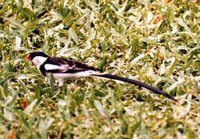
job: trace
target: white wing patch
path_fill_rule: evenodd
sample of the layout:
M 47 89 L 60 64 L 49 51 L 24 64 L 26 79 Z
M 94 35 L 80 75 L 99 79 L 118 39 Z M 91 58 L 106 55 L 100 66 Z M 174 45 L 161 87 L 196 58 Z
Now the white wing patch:
M 62 66 L 50 64 L 45 64 L 45 66 L 44 66 L 46 70 L 59 70 L 66 71 L 70 68 L 66 65 L 60 65 Z

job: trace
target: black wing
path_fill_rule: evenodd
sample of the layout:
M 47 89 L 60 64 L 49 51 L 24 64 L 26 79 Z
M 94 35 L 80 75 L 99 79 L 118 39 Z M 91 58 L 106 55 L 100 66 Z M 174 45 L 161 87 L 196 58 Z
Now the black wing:
M 90 70 L 97 71 L 95 68 L 86 64 L 84 64 L 80 62 L 69 60 L 65 58 L 61 57 L 49 57 L 45 62 L 43 65 L 41 65 L 40 69 L 43 75 L 46 75 L 46 72 L 57 73 L 74 73 L 84 71 Z

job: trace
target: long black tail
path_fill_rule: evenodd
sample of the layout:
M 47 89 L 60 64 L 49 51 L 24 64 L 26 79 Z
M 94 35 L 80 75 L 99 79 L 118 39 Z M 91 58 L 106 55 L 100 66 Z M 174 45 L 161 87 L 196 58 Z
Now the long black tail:
M 163 91 L 149 85 L 136 80 L 126 78 L 115 75 L 107 74 L 92 74 L 92 76 L 96 76 L 101 77 L 112 79 L 122 81 L 133 84 L 143 87 L 152 91 L 157 94 L 162 95 L 172 100 L 177 102 L 177 98 L 176 100 L 173 96 L 171 96 L 168 94 L 164 92 Z

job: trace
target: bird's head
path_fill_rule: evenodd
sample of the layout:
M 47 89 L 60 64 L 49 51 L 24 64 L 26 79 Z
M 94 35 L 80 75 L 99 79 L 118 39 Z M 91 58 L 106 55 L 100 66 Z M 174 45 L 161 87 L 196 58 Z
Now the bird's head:
M 39 68 L 40 66 L 41 65 L 46 61 L 49 56 L 43 52 L 33 52 L 29 54 L 25 57 L 25 59 L 30 61 Z

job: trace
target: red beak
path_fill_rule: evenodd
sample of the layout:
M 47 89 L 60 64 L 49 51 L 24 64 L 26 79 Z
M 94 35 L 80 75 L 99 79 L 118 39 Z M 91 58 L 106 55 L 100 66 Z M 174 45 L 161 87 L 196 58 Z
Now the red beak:
M 28 54 L 25 58 L 27 60 L 31 61 L 31 59 Z

